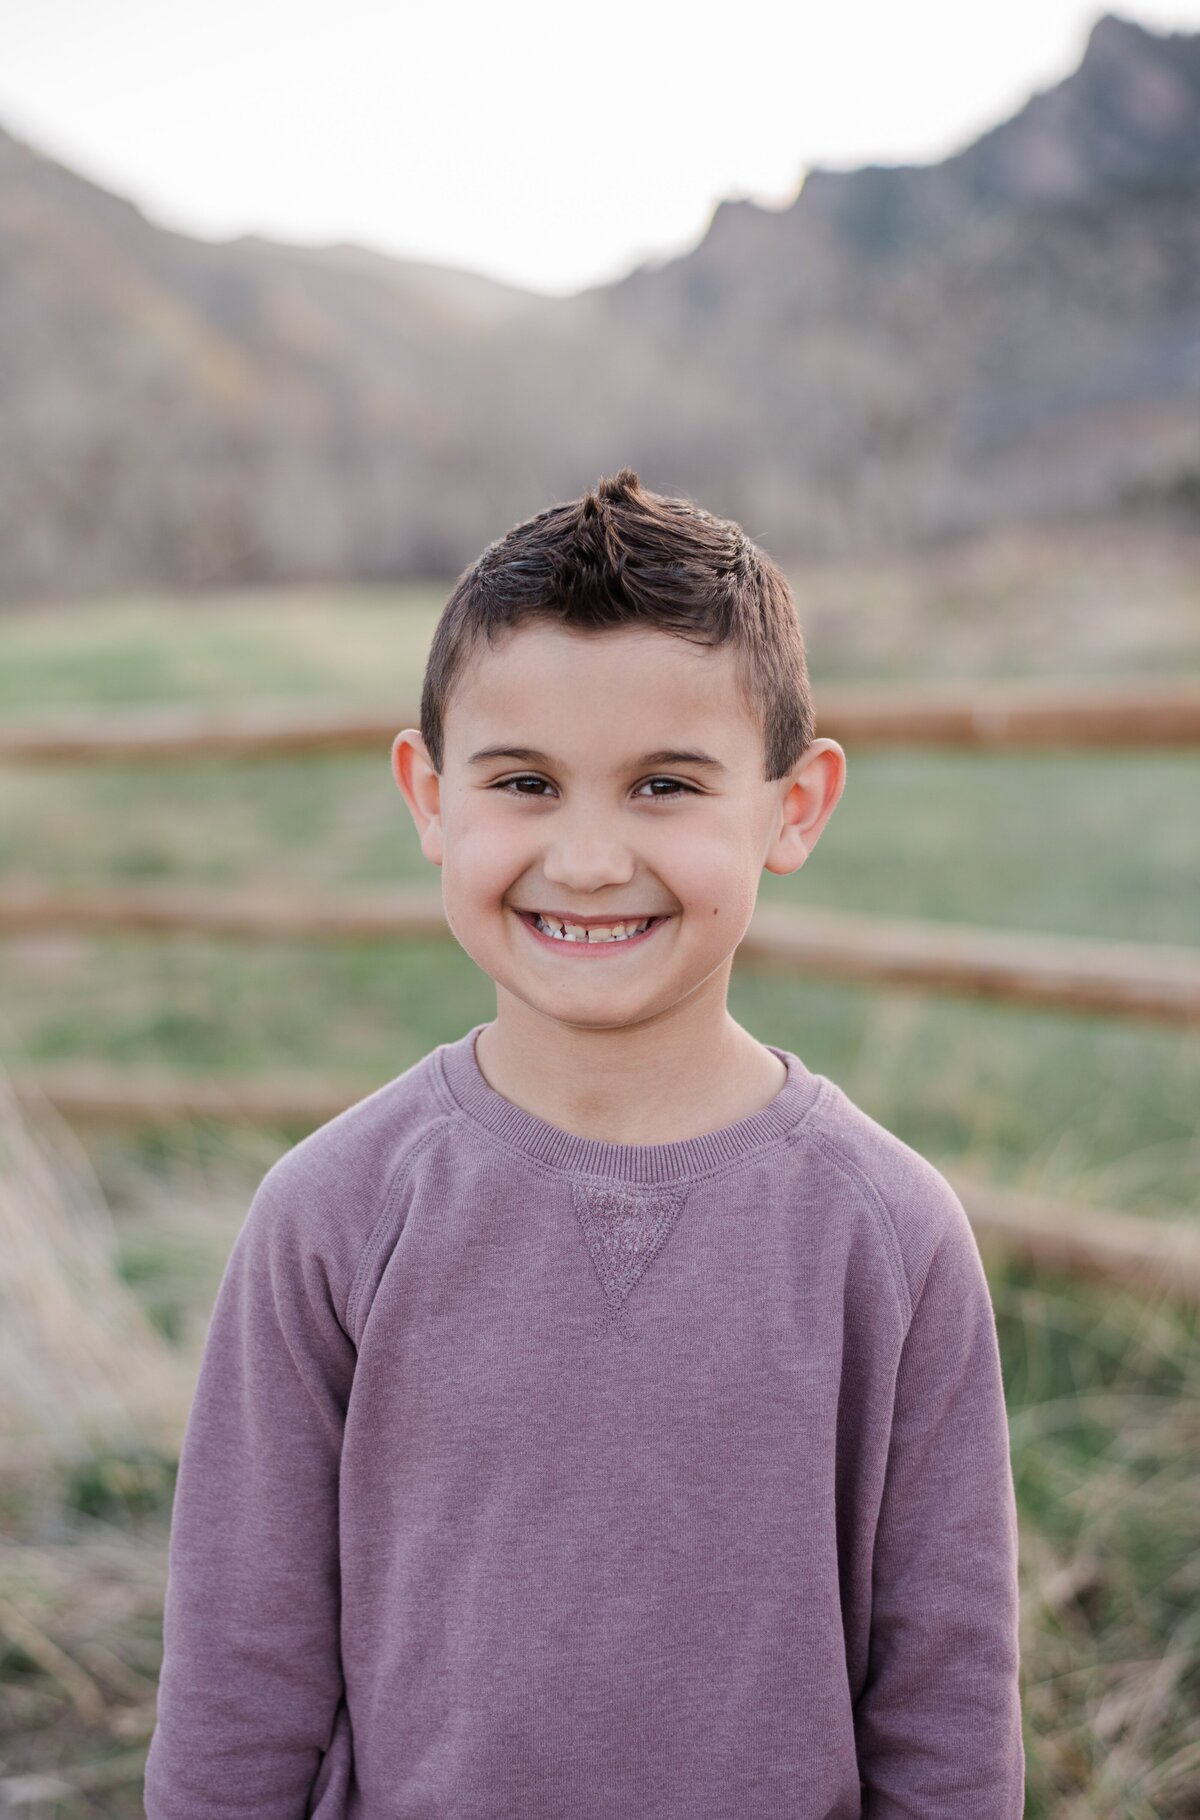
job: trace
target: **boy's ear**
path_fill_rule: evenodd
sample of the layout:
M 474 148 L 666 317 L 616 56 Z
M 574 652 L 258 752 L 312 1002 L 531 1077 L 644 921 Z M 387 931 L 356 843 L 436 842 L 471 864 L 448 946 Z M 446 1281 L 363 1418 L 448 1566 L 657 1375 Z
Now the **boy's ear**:
M 832 738 L 819 738 L 812 742 L 787 778 L 777 781 L 781 794 L 778 819 L 764 861 L 765 870 L 785 876 L 799 869 L 808 857 L 839 799 L 845 784 L 846 760 L 843 748 Z
M 440 806 L 440 781 L 420 732 L 415 729 L 405 729 L 395 737 L 391 754 L 392 772 L 406 800 L 419 834 L 422 851 L 427 859 L 440 866 L 443 858 L 443 835 Z

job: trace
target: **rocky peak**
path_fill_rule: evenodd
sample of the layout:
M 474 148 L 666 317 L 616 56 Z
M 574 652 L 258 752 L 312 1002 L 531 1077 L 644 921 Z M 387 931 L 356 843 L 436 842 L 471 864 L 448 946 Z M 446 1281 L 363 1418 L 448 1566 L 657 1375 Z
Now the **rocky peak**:
M 1194 35 L 1156 34 L 1131 21 L 1107 14 L 1094 25 L 1080 67 L 1062 82 L 1036 94 L 1015 116 L 983 136 L 951 162 L 979 201 L 1038 204 L 1077 201 L 1116 189 L 1172 187 L 1200 180 L 1200 39 Z
M 946 160 L 931 164 L 870 165 L 846 172 L 813 167 L 792 210 L 792 235 L 810 256 L 831 243 L 849 254 L 884 261 L 934 251 L 959 235 L 968 221 L 1006 212 L 1086 202 L 1121 193 L 1186 189 L 1200 182 L 1200 35 L 1156 34 L 1131 21 L 1108 14 L 1094 24 L 1081 65 L 1063 81 L 1034 95 L 1017 113 Z M 728 229 L 734 224 L 719 217 L 713 226 Z

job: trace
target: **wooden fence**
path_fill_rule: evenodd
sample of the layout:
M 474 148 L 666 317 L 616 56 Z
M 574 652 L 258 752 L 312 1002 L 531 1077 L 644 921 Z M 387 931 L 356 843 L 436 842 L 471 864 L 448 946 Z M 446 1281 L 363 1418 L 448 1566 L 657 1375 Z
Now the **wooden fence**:
M 739 962 L 838 978 L 984 996 L 1012 1003 L 1195 1027 L 1200 1021 L 1200 950 L 1097 941 L 809 909 L 785 911 L 759 906 L 739 951 Z M 818 732 L 855 747 L 874 744 L 1000 748 L 1174 748 L 1200 746 L 1200 685 L 1191 682 L 1069 692 L 1041 681 L 906 690 L 822 688 Z M 438 893 L 416 888 L 350 894 L 325 902 L 261 891 L 217 893 L 182 887 L 92 888 L 82 895 L 26 881 L 0 887 L 0 934 L 57 931 L 193 932 L 239 938 L 383 940 L 449 936 Z M 288 702 L 220 714 L 172 707 L 122 715 L 120 723 L 84 717 L 0 725 L 0 760 L 119 764 L 208 759 L 245 760 L 368 750 L 386 753 L 400 726 L 417 724 L 416 713 Z M 981 1241 L 1056 1267 L 1200 1300 L 1200 1239 L 1184 1222 L 1152 1221 L 1038 1201 L 984 1184 L 961 1184 L 960 1193 Z M 201 1116 L 319 1124 L 361 1095 L 362 1087 L 278 1076 L 244 1083 L 171 1083 L 77 1065 L 15 1079 L 18 1094 L 51 1100 L 66 1115 L 119 1121 Z
M 985 1254 L 1014 1257 L 1040 1268 L 1129 1287 L 1176 1302 L 1200 1303 L 1200 1240 L 1190 1223 L 1176 1219 L 1153 1220 L 995 1186 L 954 1169 L 947 1172 Z M 160 1072 L 115 1071 L 89 1064 L 62 1064 L 11 1077 L 15 1093 L 31 1108 L 48 1101 L 64 1118 L 102 1125 L 168 1125 L 177 1120 L 313 1127 L 337 1115 L 369 1091 L 360 1083 L 278 1073 L 241 1080 L 163 1080 Z
M 808 908 L 783 910 L 759 905 L 738 952 L 738 962 L 819 977 L 989 997 L 1029 1006 L 1200 1027 L 1200 952 L 1183 947 L 1089 940 Z M 97 931 L 161 934 L 182 933 L 269 940 L 391 941 L 416 937 L 450 939 L 438 893 L 424 888 L 347 892 L 329 900 L 264 891 L 213 891 L 191 886 L 89 887 L 86 894 L 21 883 L 0 887 L 0 934 Z
M 828 686 L 819 691 L 817 733 L 856 747 L 889 745 L 1051 749 L 1193 747 L 1200 744 L 1200 683 L 1185 681 L 1066 691 L 1061 685 L 1029 680 L 904 689 Z M 292 700 L 223 711 L 172 706 L 121 711 L 119 725 L 114 716 L 40 717 L 35 721 L 0 723 L 0 761 L 153 763 L 164 759 L 248 759 L 368 750 L 387 751 L 399 729 L 419 724 L 415 705 L 405 714 L 392 705 L 348 709 L 344 702 L 312 702 L 299 707 Z

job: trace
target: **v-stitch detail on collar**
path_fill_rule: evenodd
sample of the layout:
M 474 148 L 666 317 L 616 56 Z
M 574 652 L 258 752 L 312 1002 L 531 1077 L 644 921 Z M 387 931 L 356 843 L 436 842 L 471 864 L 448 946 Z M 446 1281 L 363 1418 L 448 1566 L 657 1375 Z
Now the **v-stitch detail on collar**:
M 572 1200 L 591 1256 L 612 1313 L 616 1315 L 660 1249 L 687 1197 L 687 1190 L 662 1184 L 651 1186 L 597 1180 L 572 1182 Z

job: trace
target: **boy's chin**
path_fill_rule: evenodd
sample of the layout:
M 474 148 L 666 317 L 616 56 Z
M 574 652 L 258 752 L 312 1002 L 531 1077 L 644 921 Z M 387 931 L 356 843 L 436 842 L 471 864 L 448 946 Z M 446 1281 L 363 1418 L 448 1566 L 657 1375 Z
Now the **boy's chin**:
M 565 991 L 557 995 L 541 994 L 530 990 L 527 985 L 493 977 L 497 992 L 497 1015 L 521 1017 L 531 1013 L 541 1020 L 566 1030 L 608 1032 L 631 1028 L 660 1016 L 668 1008 L 644 995 L 577 991 Z

